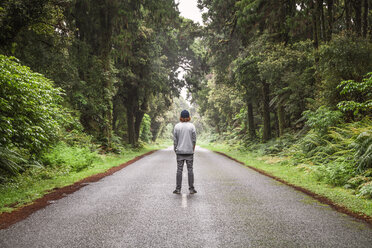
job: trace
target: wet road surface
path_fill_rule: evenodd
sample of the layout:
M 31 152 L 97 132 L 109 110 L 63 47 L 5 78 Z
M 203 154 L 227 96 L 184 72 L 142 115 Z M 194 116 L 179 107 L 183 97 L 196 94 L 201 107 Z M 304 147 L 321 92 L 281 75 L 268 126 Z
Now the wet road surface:
M 89 184 L 78 191 L 59 200 L 43 209 L 36 212 L 26 219 L 0 231 L 0 248 L 31 247 L 214 247 L 372 247 L 372 228 L 364 223 L 332 210 L 329 206 L 321 204 L 304 194 L 264 176 L 220 155 L 198 147 L 194 162 L 195 186 L 198 193 L 194 195 L 188 194 L 187 177 L 187 169 L 184 168 L 182 195 L 171 194 L 175 187 L 176 166 L 175 155 L 171 149 L 161 150 L 138 161 L 120 171 L 97 182 Z

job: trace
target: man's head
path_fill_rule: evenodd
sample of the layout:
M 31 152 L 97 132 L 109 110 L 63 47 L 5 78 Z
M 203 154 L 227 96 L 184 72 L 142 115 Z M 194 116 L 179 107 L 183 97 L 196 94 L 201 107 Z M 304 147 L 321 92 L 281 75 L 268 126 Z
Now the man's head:
M 187 110 L 183 110 L 181 113 L 180 117 L 180 121 L 183 122 L 187 122 L 191 120 L 189 112 Z

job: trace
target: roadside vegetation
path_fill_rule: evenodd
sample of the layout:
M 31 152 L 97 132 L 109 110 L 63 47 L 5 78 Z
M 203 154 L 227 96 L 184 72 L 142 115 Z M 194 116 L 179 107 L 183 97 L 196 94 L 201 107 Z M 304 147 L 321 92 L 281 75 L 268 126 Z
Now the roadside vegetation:
M 120 154 L 99 154 L 95 152 L 88 151 L 84 148 L 68 147 L 65 145 L 59 145 L 54 149 L 59 149 L 48 155 L 48 166 L 36 168 L 31 168 L 22 173 L 4 180 L 0 185 L 0 213 L 5 212 L 10 212 L 18 208 L 30 203 L 55 189 L 70 185 L 76 182 L 93 175 L 104 172 L 113 167 L 118 166 L 143 154 L 153 150 L 164 148 L 167 145 L 146 145 L 140 148 L 128 148 Z
M 178 78 L 180 64 L 194 53 L 189 47 L 200 30 L 197 24 L 180 17 L 174 0 L 156 1 L 139 1 L 119 0 L 99 2 L 94 1 L 4 0 L 0 4 L 0 212 L 8 211 L 34 200 L 56 187 L 61 187 L 125 162 L 148 151 L 162 147 L 160 138 L 164 136 L 167 124 L 174 115 L 166 115 L 174 99 L 178 97 L 184 82 Z
M 151 150 L 162 148 L 169 144 L 162 142 L 163 146 L 152 142 L 150 128 L 151 122 L 148 115 L 145 115 L 140 130 L 140 137 L 136 147 L 118 140 L 109 147 L 104 146 L 93 136 L 84 131 L 75 111 L 63 106 L 63 89 L 54 86 L 52 81 L 26 67 L 21 65 L 17 59 L 0 55 L 0 66 L 1 98 L 0 107 L 2 115 L 0 121 L 1 136 L 0 161 L 0 213 L 13 210 L 37 199 L 54 189 L 69 185 L 92 175 L 103 172 L 112 167 L 117 166 Z
M 199 142 L 201 146 L 210 150 L 223 153 L 242 162 L 246 165 L 262 170 L 289 183 L 306 189 L 314 193 L 327 198 L 337 205 L 348 209 L 356 213 L 372 217 L 372 200 L 370 188 L 372 177 L 370 169 L 360 171 L 355 168 L 355 156 L 358 152 L 354 147 L 354 143 L 347 144 L 343 142 L 339 144 L 335 142 L 325 142 L 326 145 L 322 147 L 316 147 L 320 150 L 304 153 L 300 145 L 309 144 L 306 136 L 298 141 L 298 137 L 289 135 L 284 138 L 280 139 L 263 144 L 258 143 L 252 144 L 245 144 L 238 142 L 231 142 L 231 140 L 215 139 L 212 141 L 205 136 L 203 140 Z M 331 151 L 332 155 L 328 155 L 328 162 L 323 162 L 325 157 L 316 155 L 322 153 Z M 348 147 L 347 152 L 344 151 L 345 145 Z M 335 153 L 342 153 L 341 157 Z M 329 158 L 334 155 L 333 159 Z M 352 142 L 350 138 L 348 142 Z
M 309 189 L 328 197 L 336 203 L 371 216 L 372 200 L 372 65 L 371 1 L 264 1 L 248 0 L 236 1 L 202 0 L 199 7 L 206 11 L 203 17 L 207 20 L 204 39 L 200 44 L 198 57 L 205 70 L 195 69 L 185 78 L 191 82 L 200 81 L 199 88 L 195 89 L 192 94 L 198 113 L 202 117 L 200 122 L 205 130 L 206 147 L 214 150 L 221 151 L 249 165 L 260 168 L 289 182 Z

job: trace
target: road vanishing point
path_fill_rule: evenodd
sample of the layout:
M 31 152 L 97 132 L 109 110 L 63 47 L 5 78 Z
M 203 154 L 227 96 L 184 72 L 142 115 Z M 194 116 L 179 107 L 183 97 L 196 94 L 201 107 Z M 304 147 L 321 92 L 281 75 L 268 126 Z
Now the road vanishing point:
M 184 168 L 183 188 L 180 195 L 171 194 L 175 188 L 176 170 L 176 156 L 171 148 L 158 151 L 137 161 L 112 175 L 90 184 L 34 213 L 27 218 L 5 229 L 0 231 L 0 248 L 63 247 L 175 247 L 274 247 L 351 247 L 355 248 L 372 247 L 372 229 L 370 225 L 339 212 L 290 187 L 269 178 L 223 156 L 198 147 L 195 155 L 194 166 L 196 195 L 189 195 L 187 183 L 187 169 Z

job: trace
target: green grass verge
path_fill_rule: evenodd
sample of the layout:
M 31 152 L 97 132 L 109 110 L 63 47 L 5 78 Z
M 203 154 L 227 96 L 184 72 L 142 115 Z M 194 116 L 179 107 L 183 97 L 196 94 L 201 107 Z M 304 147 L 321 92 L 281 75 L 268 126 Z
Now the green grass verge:
M 166 143 L 157 144 L 147 145 L 141 149 L 127 150 L 118 155 L 99 155 L 100 159 L 94 162 L 93 165 L 79 172 L 67 172 L 60 168 L 33 169 L 19 176 L 14 178 L 6 184 L 0 184 L 0 213 L 5 212 L 10 212 L 19 207 L 30 203 L 41 197 L 49 192 L 53 189 L 70 185 L 76 182 L 93 175 L 104 172 L 109 169 L 124 163 L 136 157 L 153 150 L 165 148 L 170 145 Z
M 372 199 L 364 199 L 355 195 L 353 190 L 347 189 L 340 187 L 333 187 L 321 181 L 318 181 L 313 174 L 302 167 L 290 166 L 280 163 L 275 162 L 275 157 L 262 157 L 257 154 L 248 151 L 240 150 L 236 147 L 234 147 L 224 144 L 216 144 L 200 143 L 199 141 L 199 145 L 210 150 L 221 152 L 242 162 L 247 165 L 260 169 L 289 183 L 304 188 L 322 196 L 326 197 L 336 204 L 345 207 L 354 212 L 363 214 L 372 217 Z

